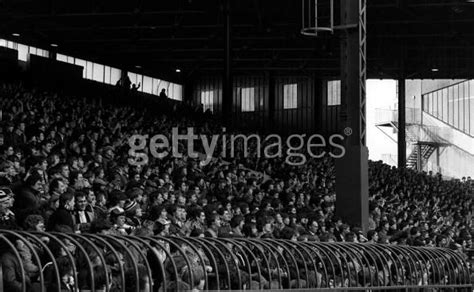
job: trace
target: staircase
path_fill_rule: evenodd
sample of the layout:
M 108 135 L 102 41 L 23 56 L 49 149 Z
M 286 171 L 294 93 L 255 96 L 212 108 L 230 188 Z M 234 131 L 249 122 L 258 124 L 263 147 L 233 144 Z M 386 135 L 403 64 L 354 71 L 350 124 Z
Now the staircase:
M 424 165 L 426 161 L 428 161 L 431 156 L 434 152 L 434 151 L 440 146 L 435 143 L 417 142 L 419 143 L 416 143 L 414 148 L 407 159 L 407 163 L 406 164 L 407 168 L 412 169 L 418 169 L 418 161 L 421 154 L 421 163 L 420 167 L 422 171 L 422 165 Z
M 391 136 L 399 131 L 398 114 L 398 110 L 384 109 L 376 109 L 376 116 L 375 120 L 376 120 L 375 126 L 385 135 L 397 144 L 397 140 Z M 419 118 L 420 110 L 416 109 L 411 109 L 407 108 L 406 115 L 406 142 L 411 144 L 415 143 L 419 141 L 418 133 L 412 133 L 411 128 L 416 125 L 420 124 Z
M 439 127 L 427 126 L 421 122 L 421 111 L 418 109 L 407 109 L 406 116 L 406 127 L 405 131 L 406 139 L 406 147 L 407 153 L 410 153 L 407 158 L 406 167 L 411 169 L 422 170 L 436 149 L 443 147 L 451 146 L 445 139 L 446 134 Z M 389 138 L 397 144 L 397 140 L 394 134 L 399 131 L 398 114 L 398 110 L 380 109 L 376 109 L 376 127 Z

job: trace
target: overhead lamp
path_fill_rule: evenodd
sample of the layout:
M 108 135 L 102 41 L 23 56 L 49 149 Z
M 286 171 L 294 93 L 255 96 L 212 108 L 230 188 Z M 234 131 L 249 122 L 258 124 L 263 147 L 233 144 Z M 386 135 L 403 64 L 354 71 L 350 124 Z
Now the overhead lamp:
M 181 71 L 182 70 L 178 68 L 174 71 L 176 71 L 176 73 L 180 73 Z
M 19 33 L 12 33 L 12 36 L 17 37 L 21 36 L 20 35 Z
M 437 72 L 440 70 L 437 68 L 432 68 L 431 71 L 433 72 Z
M 51 47 L 58 47 L 58 44 L 54 43 L 50 44 Z
M 135 68 L 140 69 L 142 68 L 140 65 L 136 65 Z

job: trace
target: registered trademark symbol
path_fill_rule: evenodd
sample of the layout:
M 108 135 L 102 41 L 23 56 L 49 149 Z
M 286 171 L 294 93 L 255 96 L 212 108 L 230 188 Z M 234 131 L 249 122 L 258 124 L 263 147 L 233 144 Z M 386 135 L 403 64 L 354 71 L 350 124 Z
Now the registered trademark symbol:
M 351 128 L 350 127 L 346 127 L 344 130 L 344 134 L 347 136 L 348 136 L 352 135 L 352 131 L 353 132 Z

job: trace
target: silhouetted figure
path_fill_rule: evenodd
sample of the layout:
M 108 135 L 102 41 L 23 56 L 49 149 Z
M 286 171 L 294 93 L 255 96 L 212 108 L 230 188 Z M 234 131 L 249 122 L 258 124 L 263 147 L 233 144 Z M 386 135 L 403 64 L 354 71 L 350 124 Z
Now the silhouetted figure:
M 131 81 L 128 75 L 126 75 L 124 80 L 123 85 L 126 89 L 130 89 L 131 85 Z
M 126 76 L 123 76 L 117 81 L 116 86 L 119 86 L 128 90 L 130 90 L 132 84 L 130 79 L 127 74 Z
M 163 88 L 161 91 L 159 96 L 161 97 L 159 98 L 168 98 L 168 97 L 166 93 L 166 89 Z
M 137 92 L 140 87 L 141 87 L 141 83 L 139 83 L 138 86 L 135 84 L 132 85 L 131 90 L 133 92 Z

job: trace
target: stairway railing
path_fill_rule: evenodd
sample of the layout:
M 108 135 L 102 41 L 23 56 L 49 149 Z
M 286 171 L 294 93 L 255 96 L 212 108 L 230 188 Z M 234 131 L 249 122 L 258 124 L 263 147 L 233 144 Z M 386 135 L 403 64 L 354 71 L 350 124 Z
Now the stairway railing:
M 382 124 L 393 123 L 398 125 L 398 110 L 390 109 L 381 109 L 379 108 L 375 110 L 375 124 Z M 405 114 L 406 124 L 421 124 L 421 110 L 416 108 L 407 108 Z

